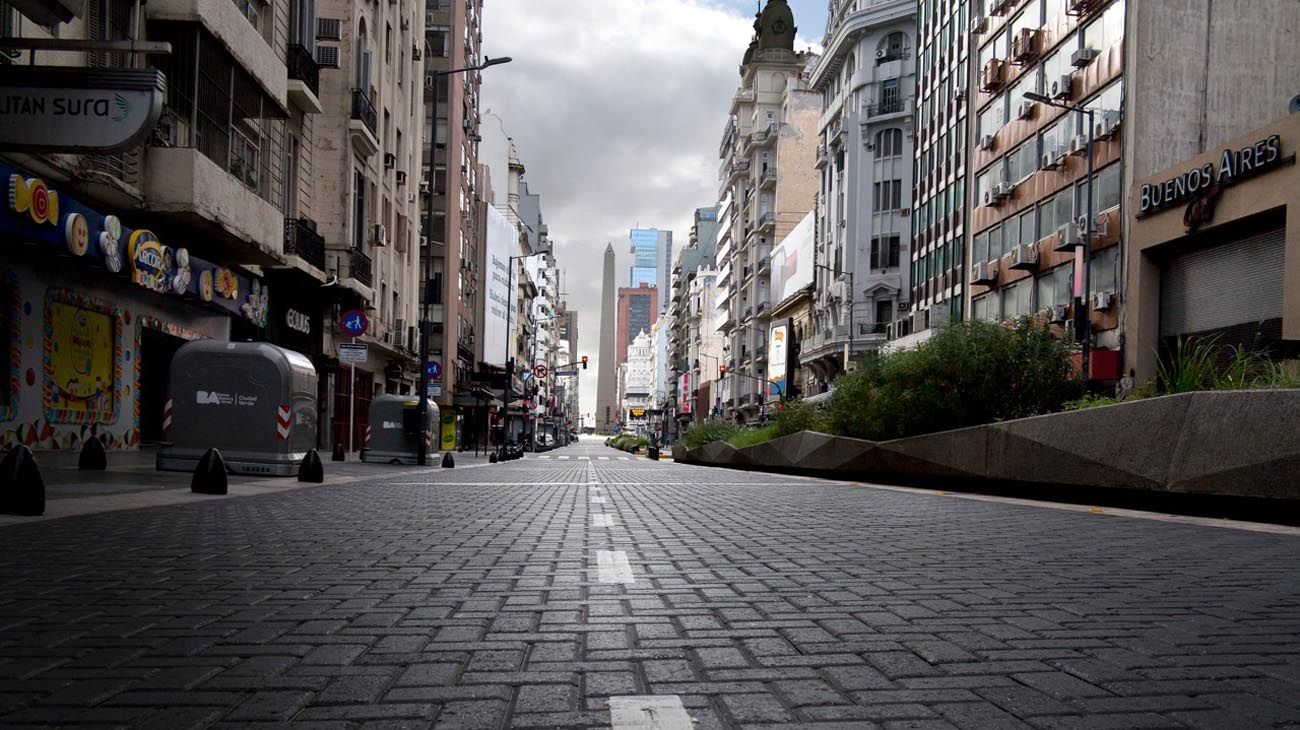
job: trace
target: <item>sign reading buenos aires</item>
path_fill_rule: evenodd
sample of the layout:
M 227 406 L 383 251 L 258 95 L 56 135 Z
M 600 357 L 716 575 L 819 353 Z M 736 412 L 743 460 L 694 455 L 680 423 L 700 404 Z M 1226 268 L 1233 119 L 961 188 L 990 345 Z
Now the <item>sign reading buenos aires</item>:
M 1147 183 L 1140 186 L 1138 218 L 1196 200 L 1207 195 L 1217 194 L 1222 188 L 1295 161 L 1295 153 L 1283 158 L 1280 136 L 1272 135 L 1249 146 L 1238 149 L 1225 149 L 1222 154 L 1217 169 L 1212 161 L 1159 183 Z
M 8 149 L 68 152 L 99 152 L 125 150 L 141 143 L 157 124 L 162 108 L 166 86 L 164 74 L 156 69 L 94 69 L 63 67 L 3 65 L 0 69 L 0 136 Z

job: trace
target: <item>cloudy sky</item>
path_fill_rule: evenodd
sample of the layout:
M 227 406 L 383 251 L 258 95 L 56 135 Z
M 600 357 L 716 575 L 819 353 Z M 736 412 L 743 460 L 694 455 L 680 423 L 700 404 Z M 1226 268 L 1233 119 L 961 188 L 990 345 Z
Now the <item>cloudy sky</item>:
M 628 231 L 638 226 L 673 230 L 675 245 L 685 245 L 694 208 L 716 204 L 719 140 L 739 78 L 738 65 L 752 34 L 755 0 L 488 0 L 484 12 L 484 54 L 511 57 L 513 63 L 484 72 L 482 107 L 499 115 L 519 151 L 531 192 L 540 193 L 544 216 L 557 249 L 569 305 L 579 310 L 579 350 L 590 356 L 592 367 L 581 380 L 583 414 L 594 413 L 598 356 L 602 252 L 609 241 L 616 247 L 618 285 L 626 285 L 630 261 Z M 791 0 L 802 50 L 820 42 L 826 23 L 827 0 Z

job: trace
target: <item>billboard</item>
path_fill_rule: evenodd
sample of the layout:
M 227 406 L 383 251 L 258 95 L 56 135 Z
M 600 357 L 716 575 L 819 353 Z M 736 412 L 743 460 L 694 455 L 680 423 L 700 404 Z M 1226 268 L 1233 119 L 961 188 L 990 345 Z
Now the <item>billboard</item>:
M 508 336 L 506 329 L 508 313 L 515 307 L 515 287 L 510 285 L 510 258 L 519 254 L 518 232 L 512 223 L 494 206 L 488 206 L 486 253 L 486 301 L 483 338 L 483 361 L 497 367 L 505 367 Z
M 678 412 L 681 414 L 692 414 L 694 397 L 691 392 L 690 383 L 691 373 L 685 372 L 680 375 L 678 394 Z
M 787 374 L 789 324 L 784 323 L 770 327 L 768 347 L 767 394 L 769 398 L 780 398 L 788 391 Z
M 801 289 L 813 283 L 814 265 L 814 215 L 811 211 L 801 221 L 771 252 L 771 300 L 774 305 L 783 301 Z

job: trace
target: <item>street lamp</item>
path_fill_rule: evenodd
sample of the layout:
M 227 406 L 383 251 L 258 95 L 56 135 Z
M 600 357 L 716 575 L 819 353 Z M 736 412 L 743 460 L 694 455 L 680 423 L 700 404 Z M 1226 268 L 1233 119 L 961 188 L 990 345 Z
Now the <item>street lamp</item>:
M 1075 296 L 1075 322 L 1076 336 L 1081 340 L 1081 366 L 1084 390 L 1087 391 L 1090 377 L 1091 328 L 1090 323 L 1090 277 L 1092 248 L 1094 164 L 1093 153 L 1094 135 L 1094 110 L 1057 100 L 1036 92 L 1025 92 L 1024 98 L 1050 106 L 1087 115 L 1087 163 L 1086 174 L 1087 186 L 1084 230 L 1083 234 L 1081 274 L 1082 284 L 1080 293 Z
M 431 274 L 433 247 L 432 237 L 435 164 L 436 123 L 431 123 L 429 162 L 425 181 L 428 189 L 428 197 L 425 203 L 424 229 L 427 233 L 429 247 L 424 259 L 422 270 L 423 305 L 420 312 L 419 417 L 421 432 L 417 448 L 417 465 L 427 466 L 428 445 L 426 438 L 432 425 L 428 423 L 429 385 L 430 331 L 429 311 L 433 305 L 433 282 Z M 484 62 L 479 65 L 433 72 L 431 81 L 434 91 L 434 114 L 436 118 L 438 82 L 441 78 L 463 72 L 481 70 L 486 68 L 511 62 L 511 57 L 489 58 L 484 56 Z M 450 237 L 446 229 L 450 221 L 450 215 L 444 215 L 444 248 Z M 444 300 L 439 290 L 439 300 Z
M 849 341 L 844 364 L 844 370 L 847 374 L 855 343 L 855 334 L 854 330 L 855 324 L 853 320 L 855 287 L 853 271 L 845 272 L 824 264 L 813 263 L 815 269 L 823 269 L 837 276 L 847 276 L 849 280 L 849 293 L 847 298 Z

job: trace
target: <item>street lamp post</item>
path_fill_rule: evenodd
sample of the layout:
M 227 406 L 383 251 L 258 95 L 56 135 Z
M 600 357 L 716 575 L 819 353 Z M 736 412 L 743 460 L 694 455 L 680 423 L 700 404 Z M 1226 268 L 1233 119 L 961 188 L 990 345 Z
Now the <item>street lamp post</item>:
M 434 288 L 431 273 L 433 253 L 432 229 L 433 225 L 433 206 L 435 175 L 435 139 L 430 138 L 429 162 L 425 180 L 429 195 L 425 203 L 424 228 L 428 237 L 428 248 L 422 267 L 422 286 L 424 297 L 420 313 L 419 416 L 421 431 L 417 446 L 417 463 L 421 466 L 427 466 L 429 444 L 425 441 L 431 426 L 428 422 L 429 389 L 430 327 L 429 313 L 433 303 Z M 511 57 L 490 58 L 486 57 L 480 65 L 442 71 L 435 71 L 431 74 L 434 93 L 434 112 L 436 117 L 438 83 L 441 78 L 468 71 L 475 71 L 511 62 Z M 450 215 L 444 215 L 444 247 L 449 238 L 446 229 L 450 221 Z M 431 135 L 436 135 L 436 124 L 431 124 Z M 439 290 L 439 300 L 443 299 Z
M 847 297 L 849 341 L 848 346 L 848 352 L 845 358 L 844 369 L 847 374 L 855 343 L 854 302 L 855 291 L 854 276 L 852 271 L 846 272 L 838 270 L 828 265 L 814 263 L 814 268 L 824 269 L 834 275 L 841 276 L 847 276 L 849 280 L 849 293 Z
M 1081 292 L 1075 296 L 1075 323 L 1076 335 L 1081 341 L 1081 365 L 1084 391 L 1088 388 L 1090 377 L 1091 328 L 1090 319 L 1090 273 L 1091 269 L 1094 185 L 1094 110 L 1056 100 L 1036 92 L 1026 92 L 1024 98 L 1068 111 L 1086 115 L 1087 123 L 1086 172 L 1086 199 L 1082 251 Z

